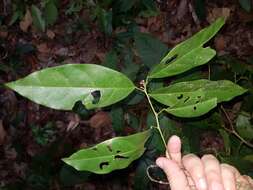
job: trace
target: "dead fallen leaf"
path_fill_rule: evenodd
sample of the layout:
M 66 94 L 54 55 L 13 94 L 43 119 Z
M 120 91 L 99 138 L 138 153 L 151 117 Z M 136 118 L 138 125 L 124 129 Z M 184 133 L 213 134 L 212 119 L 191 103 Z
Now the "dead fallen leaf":
M 31 26 L 33 21 L 32 18 L 31 14 L 29 9 L 27 9 L 26 13 L 23 19 L 22 20 L 21 22 L 20 20 L 19 26 L 20 24 L 20 28 L 23 32 L 27 32 L 28 28 Z
M 12 148 L 11 145 L 7 145 L 9 146 L 5 146 L 4 148 L 5 152 L 4 150 L 5 154 L 5 158 L 9 160 L 15 160 L 17 157 L 17 153 L 15 149 L 16 148 Z
M 231 9 L 229 8 L 224 7 L 222 8 L 215 8 L 211 9 L 208 13 L 207 20 L 209 23 L 213 23 L 216 19 L 220 17 L 225 17 L 223 18 L 228 19 L 230 17 Z
M 111 119 L 108 113 L 106 112 L 101 111 L 97 112 L 94 116 L 93 115 L 89 121 L 90 122 L 90 126 L 93 128 L 101 128 L 111 126 Z
M 219 35 L 221 36 L 217 36 L 214 41 L 215 47 L 216 50 L 219 51 L 223 51 L 225 49 L 226 43 L 226 42 L 223 36 Z
M 250 12 L 249 13 L 243 10 L 238 10 L 237 13 L 239 17 L 240 21 L 244 22 L 245 23 L 252 22 L 253 20 L 253 12 L 252 11 Z
M 6 133 L 5 129 L 4 129 L 2 120 L 0 120 L 0 145 L 3 145 L 4 141 L 5 141 Z
M 53 39 L 54 39 L 55 35 L 55 33 L 51 30 L 47 30 L 46 35 L 47 33 L 48 38 Z
M 8 31 L 6 30 L 0 30 L 0 38 L 4 39 L 8 37 Z
M 67 131 L 70 131 L 74 129 L 79 125 L 80 121 L 80 117 L 76 114 L 70 114 L 68 118 L 70 120 L 67 127 Z
M 49 53 L 50 51 L 49 47 L 48 47 L 47 43 L 41 43 L 43 44 L 39 44 L 36 46 L 38 51 L 41 53 Z

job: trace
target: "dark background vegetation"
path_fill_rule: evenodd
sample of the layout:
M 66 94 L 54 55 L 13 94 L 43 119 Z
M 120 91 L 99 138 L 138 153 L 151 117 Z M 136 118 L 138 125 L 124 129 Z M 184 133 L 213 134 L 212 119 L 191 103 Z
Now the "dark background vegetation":
M 154 122 L 147 103 L 142 95 L 131 96 L 126 100 L 107 108 L 88 112 L 77 103 L 72 112 L 55 111 L 36 104 L 3 87 L 3 83 L 21 78 L 34 71 L 70 62 L 100 64 L 121 71 L 138 84 L 153 65 L 158 63 L 168 50 L 180 42 L 189 37 L 221 16 L 228 18 L 226 24 L 210 44 L 217 52 L 217 56 L 207 65 L 168 80 L 167 83 L 211 77 L 211 80 L 228 79 L 248 89 L 248 93 L 216 108 L 212 112 L 201 118 L 184 120 L 166 115 L 162 118 L 161 123 L 165 135 L 178 134 L 183 140 L 185 153 L 192 152 L 200 155 L 204 153 L 213 153 L 222 161 L 236 165 L 244 174 L 253 175 L 253 79 L 253 13 L 251 0 L 156 0 L 77 0 L 73 1 L 65 0 L 0 0 L 0 86 L 0 134 L 0 189 L 8 190 L 25 189 L 80 189 L 90 190 L 99 189 L 103 190 L 132 189 L 140 190 L 145 189 L 167 189 L 167 187 L 151 183 L 146 176 L 146 167 L 154 162 L 155 158 L 164 153 L 161 141 L 158 135 L 154 134 L 145 154 L 138 160 L 131 164 L 129 168 L 106 175 L 96 175 L 85 172 L 78 172 L 63 163 L 61 159 L 81 148 L 85 148 L 117 135 L 128 135 L 149 127 Z M 163 85 L 158 81 L 154 86 Z

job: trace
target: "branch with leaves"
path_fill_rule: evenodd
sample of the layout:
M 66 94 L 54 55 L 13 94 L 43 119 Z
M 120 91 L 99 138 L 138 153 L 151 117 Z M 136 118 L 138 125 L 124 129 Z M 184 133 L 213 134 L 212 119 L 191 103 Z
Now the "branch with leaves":
M 6 86 L 14 90 L 23 96 L 41 105 L 51 108 L 61 110 L 71 110 L 77 101 L 81 101 L 83 105 L 86 109 L 93 109 L 106 107 L 116 103 L 122 100 L 135 90 L 139 90 L 144 93 L 156 120 L 156 126 L 145 131 L 124 137 L 118 137 L 110 139 L 87 149 L 80 150 L 69 157 L 62 160 L 71 166 L 80 171 L 89 171 L 98 174 L 105 174 L 115 170 L 126 168 L 131 162 L 139 158 L 145 151 L 145 142 L 149 139 L 151 130 L 158 130 L 165 147 L 166 145 L 166 140 L 163 135 L 159 122 L 159 115 L 164 112 L 179 117 L 189 118 L 202 116 L 217 106 L 217 104 L 229 100 L 246 92 L 246 90 L 230 81 L 225 80 L 217 81 L 212 81 L 205 79 L 177 83 L 168 86 L 153 90 L 149 89 L 150 82 L 157 79 L 171 77 L 185 72 L 194 68 L 205 64 L 215 56 L 216 51 L 209 47 L 203 47 L 221 28 L 225 22 L 224 18 L 218 18 L 213 24 L 199 32 L 187 40 L 179 44 L 174 48 L 163 58 L 159 64 L 152 68 L 143 83 L 143 88 L 136 87 L 133 82 L 123 74 L 119 72 L 99 65 L 89 64 L 68 64 L 38 71 L 33 73 L 22 79 L 12 82 L 6 84 Z M 154 101 L 158 102 L 164 106 L 161 110 L 155 110 L 154 105 Z

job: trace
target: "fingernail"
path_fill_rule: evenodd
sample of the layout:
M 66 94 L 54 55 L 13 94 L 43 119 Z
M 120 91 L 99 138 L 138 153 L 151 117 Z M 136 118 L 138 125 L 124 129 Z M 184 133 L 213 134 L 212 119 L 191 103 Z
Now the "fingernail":
M 207 188 L 207 184 L 205 179 L 203 178 L 202 178 L 198 180 L 197 184 L 196 184 L 198 189 L 202 190 L 206 190 Z
M 156 163 L 160 168 L 163 168 L 163 161 L 159 159 L 158 160 L 157 158 Z
M 211 189 L 214 190 L 223 190 L 223 187 L 221 183 L 214 181 L 213 183 L 212 181 Z

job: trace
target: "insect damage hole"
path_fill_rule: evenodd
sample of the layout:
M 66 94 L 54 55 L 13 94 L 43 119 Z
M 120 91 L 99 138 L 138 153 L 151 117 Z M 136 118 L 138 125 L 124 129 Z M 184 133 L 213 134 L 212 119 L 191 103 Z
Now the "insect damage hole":
M 91 92 L 92 98 L 93 96 L 92 104 L 96 104 L 100 101 L 101 95 L 101 94 L 100 90 L 96 90 L 96 91 Z
M 106 146 L 111 153 L 113 151 L 111 145 L 108 145 Z
M 109 162 L 101 162 L 99 166 L 99 167 L 101 170 L 105 168 L 103 167 L 105 167 L 109 166 Z
M 176 53 L 175 55 L 174 55 L 167 60 L 166 60 L 165 64 L 168 64 L 175 60 L 178 56 Z
M 195 110 L 198 108 L 195 106 L 192 108 Z
M 179 100 L 183 98 L 183 94 L 181 94 L 176 98 Z
M 119 155 L 115 155 L 114 158 L 115 159 L 129 159 L 129 157 Z
M 188 95 L 184 101 L 185 104 L 190 98 Z

